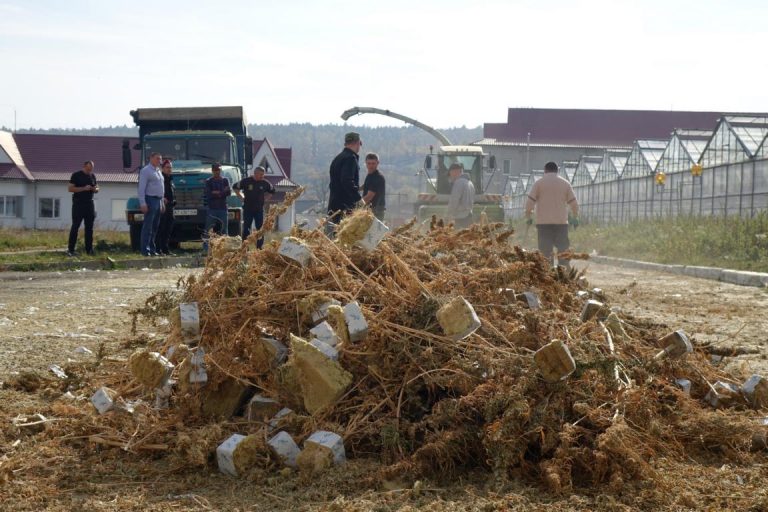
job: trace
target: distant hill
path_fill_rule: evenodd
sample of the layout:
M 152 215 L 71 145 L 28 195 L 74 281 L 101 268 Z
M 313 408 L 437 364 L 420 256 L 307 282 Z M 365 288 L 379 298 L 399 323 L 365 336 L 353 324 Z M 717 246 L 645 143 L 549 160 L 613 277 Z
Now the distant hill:
M 333 157 L 342 149 L 344 134 L 349 131 L 359 132 L 363 141 L 362 156 L 369 152 L 379 153 L 381 164 L 380 168 L 387 178 L 387 195 L 402 194 L 402 202 L 413 202 L 418 189 L 418 182 L 415 173 L 422 166 L 424 157 L 428 153 L 430 144 L 436 147 L 440 143 L 426 132 L 411 126 L 393 127 L 375 127 L 326 124 L 292 123 L 288 124 L 249 124 L 249 132 L 254 139 L 268 138 L 276 147 L 289 147 L 293 148 L 292 177 L 297 183 L 307 186 L 307 198 L 324 200 L 327 189 L 328 166 Z M 36 133 L 81 135 L 138 136 L 137 128 L 125 125 L 80 129 L 37 129 L 19 130 L 19 133 Z M 482 126 L 473 128 L 461 127 L 440 129 L 454 144 L 470 143 L 482 138 Z

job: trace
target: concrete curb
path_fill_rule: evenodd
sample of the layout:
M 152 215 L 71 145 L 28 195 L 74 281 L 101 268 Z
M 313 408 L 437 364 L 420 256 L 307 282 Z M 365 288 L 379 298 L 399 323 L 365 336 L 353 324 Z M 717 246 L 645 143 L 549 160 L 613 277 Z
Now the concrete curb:
M 589 257 L 591 261 L 610 265 L 683 275 L 744 286 L 761 287 L 768 287 L 768 273 L 764 273 L 698 266 L 676 265 L 670 265 L 619 258 L 598 255 Z
M 18 264 L 0 265 L 0 279 L 4 278 L 7 272 L 22 273 L 33 271 L 73 271 L 85 269 L 90 270 L 116 270 L 150 268 L 156 269 L 178 267 L 199 267 L 204 265 L 204 258 L 201 254 L 193 256 L 167 257 L 145 257 L 133 259 L 109 261 L 106 257 L 96 260 L 79 261 L 75 260 L 48 263 L 32 264 Z

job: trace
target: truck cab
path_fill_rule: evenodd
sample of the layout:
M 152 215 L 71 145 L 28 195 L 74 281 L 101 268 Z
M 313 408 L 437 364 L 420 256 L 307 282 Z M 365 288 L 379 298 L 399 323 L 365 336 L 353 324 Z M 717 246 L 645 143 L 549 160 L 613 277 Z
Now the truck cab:
M 181 241 L 198 241 L 203 237 L 207 212 L 207 206 L 204 194 L 205 180 L 212 176 L 211 166 L 215 161 L 221 164 L 222 174 L 232 186 L 246 176 L 247 167 L 252 159 L 252 139 L 245 134 L 246 126 L 241 107 L 205 107 L 199 108 L 141 109 L 130 112 L 140 129 L 140 146 L 142 157 L 139 169 L 149 161 L 149 156 L 155 152 L 172 161 L 173 165 L 172 179 L 175 187 L 175 219 L 170 245 L 175 249 Z M 140 211 L 138 198 L 130 198 L 127 205 L 126 218 L 130 228 L 131 243 L 134 250 L 138 250 L 140 243 L 140 234 L 144 216 Z M 230 236 L 240 235 L 242 230 L 242 203 L 234 194 L 228 198 L 228 231 Z

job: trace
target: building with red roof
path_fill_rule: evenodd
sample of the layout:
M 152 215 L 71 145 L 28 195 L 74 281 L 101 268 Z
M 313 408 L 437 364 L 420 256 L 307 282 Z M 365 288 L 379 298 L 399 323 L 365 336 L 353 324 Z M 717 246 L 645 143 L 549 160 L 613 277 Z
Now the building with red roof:
M 127 145 L 132 154 L 132 162 L 138 164 L 141 160 L 140 150 L 133 149 L 139 138 L 131 137 L 36 134 L 23 134 L 0 131 L 0 227 L 44 229 L 67 229 L 71 223 L 71 194 L 66 190 L 72 173 L 81 169 L 86 160 L 94 161 L 94 173 L 100 186 L 100 192 L 94 196 L 97 214 L 96 225 L 98 229 L 128 230 L 124 210 L 128 199 L 135 196 L 138 182 L 138 168 L 123 168 L 123 147 Z M 298 186 L 290 180 L 291 148 L 276 148 L 266 139 L 254 143 L 254 166 L 263 160 L 268 163 L 270 172 L 267 178 L 278 189 L 277 200 L 286 192 Z M 292 211 L 278 223 L 292 222 Z

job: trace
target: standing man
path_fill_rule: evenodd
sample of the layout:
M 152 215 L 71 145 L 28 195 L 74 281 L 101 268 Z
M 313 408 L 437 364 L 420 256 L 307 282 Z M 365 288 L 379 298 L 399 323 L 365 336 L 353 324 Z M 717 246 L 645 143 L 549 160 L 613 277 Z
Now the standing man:
M 71 257 L 76 255 L 75 250 L 80 223 L 84 222 L 85 251 L 89 255 L 94 255 L 93 246 L 93 230 L 96 214 L 92 195 L 100 191 L 93 170 L 94 164 L 91 160 L 83 163 L 83 169 L 72 174 L 68 186 L 68 191 L 72 193 L 72 223 L 69 235 L 67 255 Z
M 361 199 L 359 192 L 359 152 L 362 146 L 362 142 L 358 133 L 350 132 L 345 135 L 345 145 L 343 150 L 335 157 L 330 166 L 330 176 L 328 212 L 329 220 L 335 224 L 339 224 L 343 217 L 351 212 L 354 207 L 360 203 Z
M 207 205 L 206 223 L 204 236 L 203 251 L 208 252 L 208 241 L 210 230 L 212 226 L 217 233 L 227 235 L 228 233 L 228 220 L 227 199 L 231 194 L 231 189 L 228 179 L 221 176 L 221 164 L 217 162 L 212 164 L 212 170 L 213 176 L 209 178 L 205 181 L 205 197 Z
M 363 201 L 372 208 L 374 214 L 379 221 L 384 221 L 385 207 L 385 178 L 378 169 L 379 161 L 379 156 L 375 153 L 367 153 L 365 160 L 367 174 L 363 186 Z
M 529 225 L 533 223 L 532 214 L 535 206 L 536 216 L 536 224 L 538 235 L 538 248 L 541 253 L 550 260 L 550 264 L 554 265 L 553 248 L 557 248 L 558 252 L 566 252 L 569 248 L 568 225 L 568 205 L 573 213 L 573 225 L 578 227 L 578 220 L 579 206 L 572 188 L 569 182 L 558 175 L 558 165 L 554 162 L 548 162 L 545 166 L 545 172 L 542 178 L 535 182 L 528 196 L 525 209 L 527 221 Z M 570 260 L 560 260 L 559 263 L 569 269 Z
M 463 164 L 455 163 L 449 167 L 449 179 L 452 183 L 452 188 L 447 210 L 447 216 L 453 220 L 456 228 L 461 229 L 469 227 L 473 221 L 472 213 L 475 196 L 475 189 L 469 174 L 464 172 Z
M 169 246 L 170 238 L 174 224 L 175 188 L 172 179 L 172 163 L 168 158 L 162 161 L 162 173 L 164 181 L 164 193 L 163 202 L 165 209 L 161 216 L 155 242 L 158 252 L 163 255 L 172 256 Z
M 275 192 L 275 190 L 271 183 L 264 178 L 265 174 L 265 169 L 261 166 L 257 166 L 254 170 L 252 176 L 245 178 L 233 186 L 236 194 L 243 202 L 243 216 L 244 220 L 243 231 L 243 240 L 246 240 L 250 234 L 252 222 L 254 224 L 257 231 L 263 226 L 264 216 L 264 208 L 265 200 L 269 200 Z M 257 248 L 262 248 L 264 240 L 262 236 L 257 242 Z
M 159 153 L 151 153 L 148 164 L 140 170 L 138 190 L 138 196 L 141 211 L 144 215 L 141 233 L 141 242 L 140 251 L 143 256 L 154 256 L 158 255 L 155 243 L 155 238 L 159 227 L 160 217 L 164 210 L 163 198 L 164 194 L 164 180 L 160 168 L 162 157 Z

